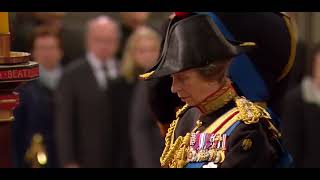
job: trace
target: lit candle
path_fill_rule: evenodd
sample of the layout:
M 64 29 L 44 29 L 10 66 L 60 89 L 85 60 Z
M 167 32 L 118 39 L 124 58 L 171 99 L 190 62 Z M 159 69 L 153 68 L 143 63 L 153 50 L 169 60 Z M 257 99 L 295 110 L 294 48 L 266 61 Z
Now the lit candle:
M 8 12 L 0 12 L 0 35 L 1 33 L 4 34 L 9 33 L 9 21 Z

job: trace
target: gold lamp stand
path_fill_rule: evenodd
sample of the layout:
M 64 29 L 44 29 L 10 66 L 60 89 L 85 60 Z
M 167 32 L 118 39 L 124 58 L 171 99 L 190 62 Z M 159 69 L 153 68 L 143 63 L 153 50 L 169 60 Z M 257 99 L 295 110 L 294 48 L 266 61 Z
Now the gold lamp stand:
M 14 92 L 17 87 L 23 83 L 29 81 L 39 78 L 39 72 L 38 63 L 30 61 L 30 54 L 23 52 L 12 52 L 10 44 L 10 32 L 3 32 L 3 24 L 0 24 L 0 168 L 5 168 L 12 167 L 11 133 L 13 117 L 13 112 L 15 108 L 19 105 L 19 93 Z M 4 13 L 0 12 L 0 21 Z

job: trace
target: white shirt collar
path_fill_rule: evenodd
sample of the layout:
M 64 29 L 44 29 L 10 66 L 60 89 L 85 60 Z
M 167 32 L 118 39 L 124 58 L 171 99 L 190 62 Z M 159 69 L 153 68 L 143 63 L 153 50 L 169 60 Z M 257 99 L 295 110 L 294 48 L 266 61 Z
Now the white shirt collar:
M 89 62 L 89 63 L 92 67 L 94 70 L 100 70 L 103 63 L 100 59 L 96 57 L 93 53 L 87 53 L 87 58 Z M 106 62 L 105 63 L 109 60 L 107 60 L 103 62 Z
M 111 78 L 116 78 L 118 75 L 118 71 L 116 63 L 116 60 L 113 58 L 107 59 L 109 60 L 102 61 L 98 58 L 92 53 L 88 52 L 90 53 L 87 53 L 87 58 L 89 62 L 89 63 L 94 70 L 94 71 L 98 71 L 102 70 L 102 65 L 104 62 L 106 66 L 108 70 L 107 69 L 108 74 L 107 75 Z
M 318 104 L 316 105 L 320 106 L 320 89 L 314 85 L 311 78 L 309 77 L 305 77 L 302 81 L 302 95 L 304 100 L 309 103 Z
M 39 66 L 40 76 L 39 80 L 43 85 L 52 90 L 54 90 L 57 86 L 59 82 L 60 78 L 62 74 L 62 69 L 60 65 L 57 66 L 57 67 L 50 71 L 46 70 L 41 64 Z

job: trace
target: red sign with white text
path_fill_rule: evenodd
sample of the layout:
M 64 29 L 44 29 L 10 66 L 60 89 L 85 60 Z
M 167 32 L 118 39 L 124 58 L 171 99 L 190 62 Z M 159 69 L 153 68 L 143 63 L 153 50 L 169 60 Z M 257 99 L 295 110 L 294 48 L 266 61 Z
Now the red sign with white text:
M 0 81 L 17 80 L 30 79 L 35 78 L 39 76 L 39 71 L 38 67 L 32 67 L 34 68 L 17 69 L 9 69 L 0 71 Z

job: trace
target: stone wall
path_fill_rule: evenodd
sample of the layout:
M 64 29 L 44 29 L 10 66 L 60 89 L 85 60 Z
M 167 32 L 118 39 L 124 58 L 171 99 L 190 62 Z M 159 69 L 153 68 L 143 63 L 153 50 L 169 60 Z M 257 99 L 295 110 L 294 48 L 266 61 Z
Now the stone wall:
M 96 16 L 103 15 L 103 14 L 108 15 L 116 19 L 119 19 L 119 12 L 69 12 L 65 18 L 65 23 L 73 26 L 76 28 L 83 28 L 88 20 Z M 156 27 L 159 27 L 165 18 L 167 18 L 170 13 L 168 12 L 152 12 L 149 22 L 151 24 Z

